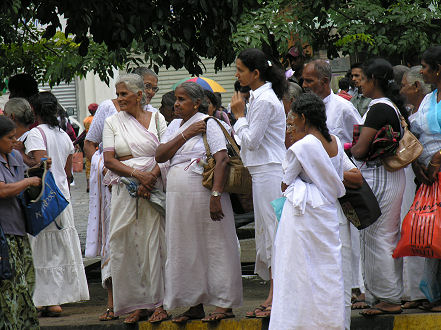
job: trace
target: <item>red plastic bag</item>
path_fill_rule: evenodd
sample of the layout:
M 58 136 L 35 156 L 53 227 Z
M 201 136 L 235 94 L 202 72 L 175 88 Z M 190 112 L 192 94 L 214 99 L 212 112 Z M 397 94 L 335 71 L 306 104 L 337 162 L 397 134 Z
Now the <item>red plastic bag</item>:
M 394 258 L 409 256 L 418 256 L 430 258 L 441 258 L 441 184 L 440 180 L 441 176 L 438 176 L 438 179 L 430 186 L 422 184 L 417 192 L 413 203 L 408 213 L 402 222 L 401 237 L 393 254 Z

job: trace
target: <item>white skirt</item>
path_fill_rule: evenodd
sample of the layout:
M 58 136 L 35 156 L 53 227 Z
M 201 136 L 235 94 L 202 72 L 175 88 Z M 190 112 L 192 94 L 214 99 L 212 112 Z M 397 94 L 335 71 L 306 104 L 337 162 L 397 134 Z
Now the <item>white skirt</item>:
M 271 316 L 269 328 L 273 330 L 316 329 L 344 329 L 344 294 L 341 251 L 341 245 L 339 237 L 339 221 L 336 208 L 333 204 L 314 208 L 307 204 L 304 215 L 295 215 L 292 204 L 286 201 L 278 228 L 274 245 L 274 265 L 273 272 L 274 290 Z
M 89 295 L 88 286 L 82 259 L 80 243 L 77 231 L 74 224 L 72 205 L 70 203 L 55 221 L 63 228 L 60 231 L 53 222 L 35 237 L 29 235 L 33 256 L 33 260 L 35 269 L 36 281 L 35 290 L 33 294 L 33 301 L 36 306 L 49 306 L 75 302 L 89 299 Z
M 242 286 L 240 262 L 238 244 L 231 202 L 227 193 L 222 194 L 221 201 L 224 218 L 220 221 L 213 221 L 210 217 L 209 207 L 210 191 L 202 186 L 202 176 L 189 170 L 185 171 L 183 166 L 172 166 L 169 171 L 167 179 L 166 229 L 167 259 L 165 269 L 165 295 L 164 304 L 167 309 L 172 309 L 185 306 L 194 306 L 201 303 L 226 308 L 234 308 L 240 306 L 242 302 Z

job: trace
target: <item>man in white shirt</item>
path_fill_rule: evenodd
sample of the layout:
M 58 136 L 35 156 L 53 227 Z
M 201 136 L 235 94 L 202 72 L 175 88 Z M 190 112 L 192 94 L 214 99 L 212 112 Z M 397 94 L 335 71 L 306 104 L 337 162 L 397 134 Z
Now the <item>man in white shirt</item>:
M 353 126 L 361 123 L 361 117 L 355 107 L 348 101 L 334 94 L 331 89 L 330 84 L 332 76 L 332 72 L 330 64 L 323 60 L 316 60 L 307 64 L 304 69 L 302 76 L 304 80 L 303 87 L 306 91 L 310 91 L 321 97 L 326 107 L 327 123 L 328 128 L 331 134 L 338 136 L 342 144 L 352 142 L 353 130 Z
M 330 64 L 323 60 L 316 60 L 307 64 L 303 70 L 303 88 L 307 91 L 312 92 L 322 98 L 326 108 L 327 124 L 330 134 L 337 136 L 340 140 L 342 145 L 352 142 L 353 132 L 353 126 L 362 123 L 362 119 L 356 108 L 348 101 L 332 92 L 330 85 L 332 76 L 332 72 Z M 359 235 L 356 229 L 352 230 L 349 221 L 342 216 L 339 227 L 340 233 L 340 239 L 342 243 L 342 263 L 345 293 L 345 328 L 349 329 L 350 325 L 351 291 L 352 291 L 353 273 L 358 274 L 358 269 L 353 271 L 353 258 L 358 261 L 360 252 L 358 247 L 358 256 L 356 251 L 352 251 L 352 246 L 359 245 Z M 349 170 L 352 166 L 346 166 L 345 171 Z
M 361 85 L 360 85 L 362 73 L 362 63 L 356 63 L 351 66 L 351 74 L 352 80 L 356 88 L 356 89 L 350 101 L 353 104 L 362 117 L 366 113 L 369 105 L 371 101 L 371 99 L 364 96 L 362 92 Z

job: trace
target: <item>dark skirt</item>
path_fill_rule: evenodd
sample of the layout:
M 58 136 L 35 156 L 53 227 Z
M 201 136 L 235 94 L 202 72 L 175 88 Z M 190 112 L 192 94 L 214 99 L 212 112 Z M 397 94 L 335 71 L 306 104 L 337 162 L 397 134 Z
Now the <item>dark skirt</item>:
M 39 329 L 39 323 L 37 315 L 37 311 L 32 300 L 32 295 L 35 284 L 35 277 L 30 244 L 27 236 L 5 235 L 9 246 L 9 258 L 14 275 L 12 279 L 0 281 L 0 329 Z

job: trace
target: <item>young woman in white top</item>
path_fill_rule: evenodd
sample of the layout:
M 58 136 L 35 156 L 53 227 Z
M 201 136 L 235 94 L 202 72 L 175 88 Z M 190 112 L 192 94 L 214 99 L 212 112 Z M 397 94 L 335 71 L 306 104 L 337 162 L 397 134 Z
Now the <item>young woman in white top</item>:
M 262 51 L 257 49 L 246 49 L 239 54 L 236 63 L 237 70 L 236 75 L 241 86 L 247 86 L 251 87 L 248 110 L 246 114 L 244 101 L 238 92 L 234 95 L 231 102 L 231 109 L 237 121 L 233 127 L 241 142 L 241 156 L 245 166 L 249 169 L 252 179 L 253 198 L 255 222 L 256 254 L 255 272 L 265 280 L 271 280 L 272 251 L 277 221 L 270 202 L 282 195 L 280 187 L 283 175 L 282 164 L 286 151 L 284 143 L 285 138 L 286 118 L 283 105 L 281 101 L 287 86 L 283 71 L 277 64 L 268 59 Z M 269 317 L 272 303 L 272 282 L 269 295 L 263 303 L 253 311 L 247 314 L 248 317 Z

